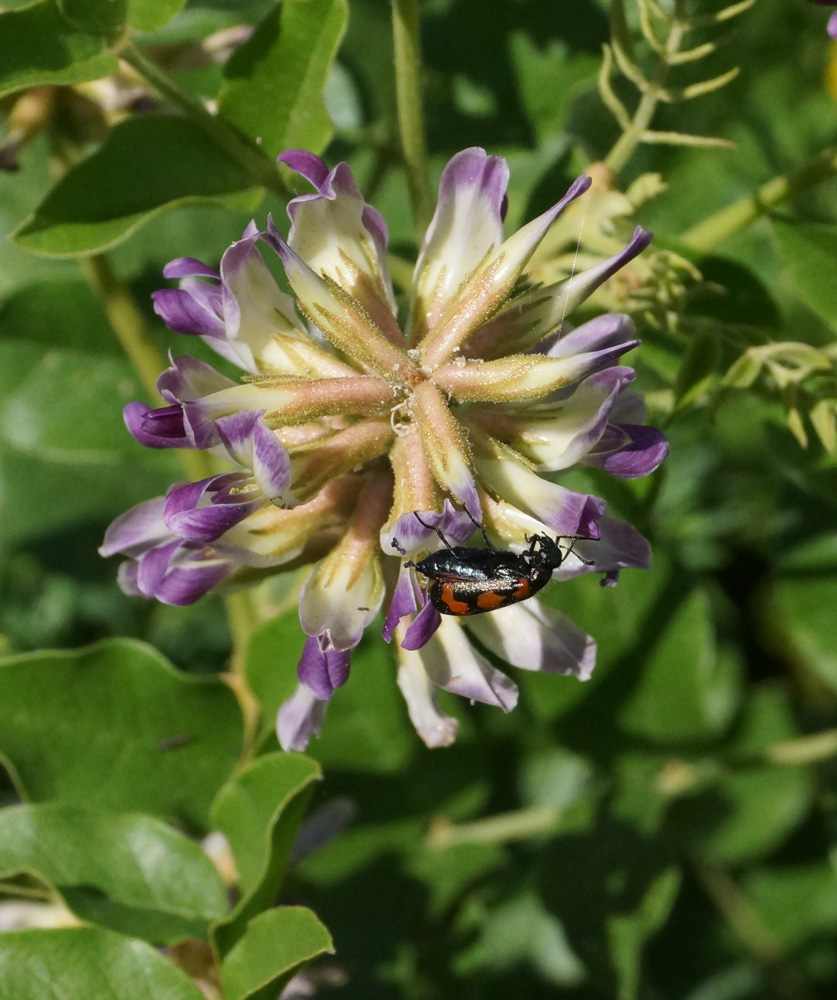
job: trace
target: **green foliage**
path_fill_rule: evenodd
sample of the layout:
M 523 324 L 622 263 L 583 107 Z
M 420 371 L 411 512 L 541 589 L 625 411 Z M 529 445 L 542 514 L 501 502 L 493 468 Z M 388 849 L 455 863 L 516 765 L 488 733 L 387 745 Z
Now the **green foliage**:
M 237 50 L 226 66 L 225 81 L 218 97 L 221 114 L 260 145 L 269 156 L 277 156 L 286 149 L 301 148 L 320 153 L 331 137 L 332 127 L 323 103 L 323 95 L 328 72 L 343 33 L 347 13 L 346 0 L 311 0 L 306 3 L 279 4 L 273 7 L 246 44 Z
M 22 797 L 34 802 L 54 801 L 114 811 L 143 812 L 177 820 L 199 830 L 206 828 L 210 803 L 217 789 L 234 768 L 241 744 L 241 721 L 234 695 L 216 679 L 196 680 L 178 673 L 150 647 L 126 639 L 101 643 L 80 652 L 50 652 L 7 658 L 0 665 L 0 752 Z
M 80 919 L 158 944 L 168 944 L 190 937 L 207 937 L 209 923 L 222 916 L 227 906 L 226 893 L 212 864 L 195 843 L 153 817 L 99 811 L 54 802 L 10 807 L 0 812 L 0 877 L 4 879 L 26 872 L 51 885 Z
M 195 984 L 154 949 L 144 942 L 94 927 L 80 927 L 51 930 L 24 930 L 0 935 L 0 999 L 5 1000 L 61 1000 L 68 997 L 110 996 L 117 1000 L 156 1000 L 163 995 L 169 1000 L 200 1000 L 203 995 Z
M 598 187 L 563 216 L 541 272 L 554 281 L 621 248 L 636 223 L 656 231 L 654 246 L 591 300 L 589 313 L 629 311 L 640 332 L 636 386 L 671 441 L 671 456 L 651 480 L 618 480 L 590 469 L 563 483 L 599 496 L 652 540 L 653 568 L 625 572 L 615 590 L 585 578 L 552 585 L 542 597 L 596 638 L 599 662 L 590 682 L 519 670 L 520 706 L 511 714 L 441 696 L 442 707 L 461 722 L 457 744 L 431 753 L 419 743 L 407 716 L 391 651 L 371 626 L 305 757 L 277 750 L 275 712 L 294 690 L 302 644 L 292 575 L 257 590 L 255 625 L 210 597 L 187 609 L 153 606 L 117 592 L 114 567 L 94 554 L 109 521 L 185 476 L 176 454 L 140 448 L 125 432 L 118 414 L 127 401 L 150 398 L 110 328 L 117 312 L 91 289 L 73 258 L 103 254 L 148 327 L 151 352 L 211 356 L 205 346 L 164 331 L 148 303 L 166 259 L 191 255 L 214 266 L 253 214 L 284 226 L 286 187 L 273 158 L 289 146 L 321 152 L 331 167 L 343 158 L 389 226 L 394 273 L 409 275 L 416 237 L 401 157 L 389 5 L 378 0 L 194 0 L 11 0 L 0 14 L 0 94 L 10 145 L 0 156 L 20 171 L 0 174 L 0 225 L 14 236 L 0 245 L 0 651 L 0 924 L 0 1000 L 199 1000 L 206 982 L 225 1000 L 273 1000 L 298 973 L 334 999 L 580 1000 L 812 1000 L 837 991 L 835 836 L 837 829 L 837 380 L 837 240 L 834 64 L 820 5 L 801 3 L 726 6 L 723 0 L 520 0 L 486 10 L 453 0 L 422 4 L 423 87 L 432 178 L 456 150 L 473 143 L 506 157 L 512 170 L 507 232 L 549 207 L 582 169 L 596 173 Z M 16 100 L 42 86 L 35 120 Z M 218 30 L 245 26 L 229 51 Z

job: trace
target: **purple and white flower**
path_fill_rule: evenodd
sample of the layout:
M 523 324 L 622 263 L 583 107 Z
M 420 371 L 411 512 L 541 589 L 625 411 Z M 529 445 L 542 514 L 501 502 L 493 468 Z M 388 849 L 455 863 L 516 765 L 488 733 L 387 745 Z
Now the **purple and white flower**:
M 154 308 L 172 330 L 199 338 L 247 374 L 237 382 L 188 357 L 178 358 L 160 380 L 161 408 L 130 403 L 124 416 L 130 432 L 147 447 L 196 447 L 229 467 L 199 482 L 183 484 L 119 517 L 109 531 L 101 552 L 126 556 L 119 578 L 127 591 L 173 603 L 188 603 L 220 584 L 308 563 L 312 567 L 299 599 L 300 624 L 308 637 L 298 668 L 299 687 L 278 713 L 277 730 L 282 747 L 301 750 L 321 728 L 329 699 L 349 678 L 351 653 L 380 610 L 384 613 L 384 636 L 397 650 L 398 682 L 417 730 L 430 747 L 450 744 L 458 724 L 438 706 L 439 689 L 510 711 L 518 701 L 515 683 L 481 654 L 471 639 L 513 667 L 588 679 L 595 663 L 596 642 L 563 615 L 535 599 L 467 620 L 440 616 L 413 564 L 443 544 L 465 545 L 480 523 L 495 546 L 520 552 L 534 533 L 575 539 L 555 579 L 596 572 L 611 586 L 622 569 L 650 565 L 650 546 L 631 526 L 608 515 L 603 499 L 567 487 L 557 480 L 564 470 L 586 465 L 626 479 L 650 474 L 664 458 L 668 447 L 662 433 L 645 425 L 644 407 L 622 358 L 640 343 L 628 316 L 608 313 L 572 329 L 564 317 L 648 246 L 651 236 L 639 228 L 624 249 L 567 279 L 526 287 L 527 266 L 555 220 L 590 187 L 582 176 L 553 207 L 506 239 L 503 233 L 508 169 L 504 160 L 473 147 L 454 156 L 442 175 L 436 211 L 418 255 L 407 315 L 400 322 L 387 264 L 385 222 L 364 200 L 346 163 L 329 168 L 310 152 L 290 151 L 279 158 L 314 188 L 290 200 L 287 237 L 269 219 L 263 232 L 253 224 L 224 254 L 218 271 L 188 257 L 172 262 L 164 273 L 180 285 L 154 294 Z M 295 297 L 279 290 L 262 256 L 276 253 Z

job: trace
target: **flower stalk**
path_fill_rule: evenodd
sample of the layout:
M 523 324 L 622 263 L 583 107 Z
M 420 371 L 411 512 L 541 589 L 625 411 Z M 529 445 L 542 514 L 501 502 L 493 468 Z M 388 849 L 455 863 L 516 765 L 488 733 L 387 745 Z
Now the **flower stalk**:
M 417 0 L 392 0 L 393 38 L 398 116 L 402 148 L 414 219 L 419 238 L 427 227 L 432 211 L 432 205 L 427 158 L 421 85 L 421 55 L 418 6 Z

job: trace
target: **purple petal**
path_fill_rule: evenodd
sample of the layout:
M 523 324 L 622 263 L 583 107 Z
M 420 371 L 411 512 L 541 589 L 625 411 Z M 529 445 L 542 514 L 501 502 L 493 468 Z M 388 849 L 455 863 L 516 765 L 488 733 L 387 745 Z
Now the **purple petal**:
M 126 560 L 121 563 L 117 571 L 117 582 L 122 592 L 129 596 L 135 596 L 140 597 L 144 596 L 140 590 L 137 582 L 138 564 L 133 560 Z
M 172 366 L 164 371 L 157 380 L 157 389 L 169 403 L 179 403 L 195 400 L 212 393 L 236 385 L 234 381 L 222 375 L 211 366 L 188 355 L 184 355 L 172 360 Z
M 387 643 L 392 641 L 394 631 L 403 616 L 415 613 L 419 607 L 417 596 L 417 585 L 414 572 L 402 564 L 381 634 Z
M 668 454 L 669 444 L 664 434 L 656 428 L 627 424 L 615 425 L 627 437 L 627 442 L 617 450 L 606 454 L 589 453 L 585 459 L 585 464 L 595 466 L 621 478 L 636 478 L 648 475 L 659 466 Z
M 205 285 L 200 286 L 207 291 L 179 289 L 163 289 L 152 293 L 153 306 L 156 314 L 162 318 L 168 328 L 181 334 L 214 337 L 223 337 L 225 333 L 225 323 L 214 306 L 221 306 L 217 291 Z
M 604 314 L 580 326 L 569 333 L 557 334 L 540 344 L 536 350 L 540 353 L 546 353 L 552 357 L 567 357 L 578 354 L 603 351 L 613 348 L 621 348 L 623 352 L 638 344 L 634 323 L 629 316 L 622 314 Z
M 261 418 L 264 411 L 242 411 L 242 412 L 218 419 L 216 425 L 219 436 L 233 459 L 252 472 L 263 495 L 271 501 L 280 500 L 288 492 L 291 476 L 289 455 L 273 433 L 265 426 Z
M 833 39 L 837 40 L 837 13 L 831 15 L 827 23 L 826 29 L 829 36 Z
M 292 149 L 284 152 L 277 157 L 278 161 L 284 163 L 307 180 L 320 191 L 326 181 L 329 171 L 323 160 L 314 154 L 302 149 Z
M 227 558 L 219 558 L 207 550 L 192 550 L 178 540 L 150 550 L 141 557 L 138 563 L 137 584 L 143 596 L 155 598 L 163 603 L 176 606 L 184 606 L 195 602 L 225 578 L 236 568 L 234 562 Z
M 157 497 L 135 506 L 115 519 L 106 531 L 102 546 L 98 549 L 100 556 L 107 557 L 119 553 L 133 556 L 139 554 L 148 548 L 159 544 L 170 536 L 163 519 L 165 497 Z
M 311 635 L 307 640 L 297 670 L 299 680 L 320 700 L 330 699 L 335 689 L 345 684 L 349 675 L 351 650 L 337 651 L 330 648 L 323 649 L 320 639 Z
M 471 537 L 476 529 L 476 525 L 466 512 L 457 510 L 446 498 L 442 512 L 420 510 L 402 515 L 394 525 L 391 536 L 398 544 L 390 550 L 384 549 L 390 554 L 394 551 L 413 555 L 420 551 L 436 549 L 444 545 L 436 532 L 438 528 L 451 545 L 462 545 Z
M 187 437 L 182 410 L 178 405 L 154 409 L 139 401 L 135 401 L 126 405 L 123 411 L 123 418 L 129 432 L 140 444 L 150 448 L 190 448 L 194 446 L 191 440 Z
M 568 579 L 587 573 L 608 573 L 628 568 L 651 568 L 651 550 L 648 541 L 627 522 L 605 515 L 596 522 L 601 537 L 593 540 L 578 539 L 574 542 L 572 552 L 554 573 L 553 578 L 557 580 Z
M 168 279 L 200 276 L 220 279 L 219 273 L 195 258 L 183 257 L 172 260 L 163 267 L 163 276 Z
M 317 699 L 304 684 L 299 684 L 293 695 L 284 702 L 279 709 L 277 716 L 276 731 L 280 745 L 284 751 L 304 751 L 308 745 L 311 735 L 320 735 L 327 707 L 329 701 Z
M 442 620 L 441 615 L 432 603 L 428 600 L 422 609 L 407 629 L 401 645 L 404 650 L 417 650 L 424 646 L 440 627 Z
M 166 526 L 177 537 L 193 543 L 209 543 L 214 541 L 253 512 L 260 504 L 251 502 L 223 503 L 198 506 L 216 484 L 216 479 L 228 477 L 212 477 L 199 482 L 177 485 L 171 488 L 167 494 L 164 514 Z

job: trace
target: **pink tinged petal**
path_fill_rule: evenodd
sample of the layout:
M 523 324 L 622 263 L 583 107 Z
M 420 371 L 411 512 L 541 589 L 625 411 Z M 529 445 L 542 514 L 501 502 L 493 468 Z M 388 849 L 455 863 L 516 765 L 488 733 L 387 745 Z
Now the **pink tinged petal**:
M 173 260 L 163 267 L 163 276 L 168 279 L 173 279 L 191 277 L 205 277 L 219 279 L 219 272 L 194 258 L 182 257 Z
M 599 453 L 595 450 L 586 456 L 585 464 L 597 467 L 621 478 L 637 478 L 645 476 L 654 471 L 668 455 L 669 444 L 664 434 L 656 428 L 636 425 L 621 424 L 616 426 L 628 439 L 619 449 L 608 453 Z
M 470 451 L 464 430 L 452 414 L 441 391 L 429 380 L 416 387 L 412 397 L 413 409 L 427 463 L 441 488 L 456 497 L 478 522 L 481 518 L 481 505 L 470 463 Z
M 647 540 L 627 522 L 605 515 L 597 520 L 600 537 L 594 540 L 579 539 L 574 542 L 571 553 L 553 575 L 556 580 L 568 579 L 587 573 L 614 573 L 627 568 L 649 569 L 651 565 L 651 549 Z
M 501 211 L 509 176 L 507 164 L 501 157 L 487 155 L 484 150 L 476 147 L 459 152 L 447 165 L 440 180 L 438 203 L 418 257 L 413 283 L 414 293 L 411 306 L 412 328 L 418 340 L 435 325 L 465 280 L 504 241 Z
M 827 34 L 833 39 L 837 40 L 837 13 L 830 16 L 826 26 Z
M 604 512 L 606 506 L 604 502 L 592 496 L 578 493 L 543 479 L 519 461 L 497 449 L 493 457 L 476 457 L 475 463 L 481 479 L 490 489 L 507 502 L 531 514 L 559 535 L 598 537 L 596 522 Z
M 302 656 L 298 665 L 297 672 L 299 680 L 318 700 L 328 700 L 333 694 L 335 689 L 345 684 L 348 679 L 350 668 L 350 650 L 338 651 L 330 647 L 327 642 L 315 637 L 309 637 L 305 644 Z
M 389 336 L 396 335 L 396 342 L 404 343 L 394 317 L 395 303 L 385 255 L 386 233 L 381 217 L 365 203 L 347 163 L 340 163 L 323 178 L 317 169 L 317 194 L 302 195 L 291 200 L 287 207 L 292 224 L 287 243 L 315 272 L 330 279 L 363 301 Z
M 165 497 L 157 497 L 135 506 L 115 519 L 107 530 L 102 544 L 98 551 L 101 556 L 106 557 L 119 553 L 131 556 L 137 555 L 149 548 L 159 544 L 170 537 L 163 518 Z
M 589 679 L 595 666 L 597 649 L 595 641 L 565 615 L 535 600 L 499 609 L 491 614 L 472 617 L 465 625 L 489 651 L 517 668 L 554 674 L 571 675 L 584 682 Z
M 471 334 L 494 314 L 511 292 L 529 260 L 560 211 L 588 189 L 591 182 L 587 176 L 581 176 L 573 183 L 565 196 L 550 209 L 515 233 L 479 267 L 463 284 L 459 292 L 437 325 L 431 329 L 421 346 L 422 361 L 435 369 L 449 359 L 456 349 L 460 348 Z
M 303 587 L 299 602 L 300 621 L 303 629 L 309 636 L 325 636 L 333 649 L 341 651 L 352 648 L 359 642 L 364 630 L 375 617 L 384 597 L 384 586 L 379 557 L 376 552 L 368 552 L 359 566 L 361 556 L 338 546 L 314 572 Z
M 427 601 L 419 613 L 407 628 L 401 643 L 402 648 L 412 651 L 421 649 L 432 637 L 437 631 L 442 623 L 442 615 L 431 602 Z
M 258 372 L 269 359 L 271 345 L 275 334 L 288 334 L 307 339 L 308 335 L 296 317 L 293 299 L 279 289 L 255 246 L 261 234 L 255 233 L 231 245 L 222 257 L 221 269 L 226 337 L 229 342 L 224 351 L 214 343 L 210 345 L 240 366 L 251 372 Z
M 359 641 L 365 628 L 375 616 L 383 600 L 384 586 L 379 545 L 379 532 L 388 512 L 392 494 L 392 480 L 388 474 L 381 474 L 372 479 L 358 498 L 350 525 L 340 542 L 317 567 L 303 586 L 299 601 L 299 612 L 302 628 L 309 635 L 324 637 L 330 647 L 339 651 L 354 647 Z
M 654 234 L 637 226 L 628 245 L 621 251 L 610 258 L 597 265 L 571 277 L 560 283 L 554 294 L 552 315 L 556 325 L 561 322 L 561 317 L 569 314 L 609 278 L 645 250 L 652 241 Z
M 397 683 L 406 702 L 410 720 L 424 743 L 430 748 L 445 747 L 450 745 L 455 741 L 459 726 L 458 721 L 442 712 L 439 705 L 436 686 L 432 683 L 425 669 L 421 653 L 408 651 L 399 646 L 398 651 L 399 666 L 397 677 Z
M 568 333 L 561 334 L 540 345 L 538 353 L 545 353 L 554 358 L 570 358 L 575 356 L 596 354 L 607 360 L 614 360 L 639 344 L 633 322 L 626 314 L 604 314 L 582 325 Z
M 279 743 L 284 751 L 304 751 L 312 735 L 319 737 L 325 717 L 328 702 L 317 699 L 305 685 L 300 684 L 292 695 L 280 707 L 277 716 L 276 730 Z
M 252 472 L 261 494 L 271 502 L 281 504 L 290 488 L 290 459 L 286 450 L 278 441 L 273 433 L 264 425 L 259 412 L 243 412 L 219 419 L 216 425 L 221 440 L 230 455 L 238 464 Z
M 382 327 L 367 306 L 349 291 L 321 277 L 276 233 L 275 245 L 283 263 L 289 282 L 298 296 L 300 310 L 334 345 L 360 364 L 384 377 L 403 383 L 414 384 L 423 378 L 418 368 L 407 355 L 403 344 L 398 346 Z
M 123 411 L 123 419 L 128 430 L 132 437 L 145 447 L 154 448 L 194 448 L 194 442 L 188 435 L 181 406 L 177 405 L 153 409 L 138 400 L 126 405 Z
M 632 370 L 613 367 L 589 377 L 577 385 L 569 395 L 550 406 L 527 412 L 511 413 L 498 412 L 496 408 L 483 408 L 472 413 L 471 418 L 477 425 L 537 464 L 540 471 L 558 471 L 570 467 L 580 461 L 597 446 L 606 430 L 610 414 L 622 387 L 633 374 Z
M 488 661 L 473 649 L 463 629 L 456 621 L 443 619 L 439 628 L 432 640 L 422 647 L 420 654 L 429 677 L 436 685 L 450 692 L 478 702 L 502 708 L 507 713 L 514 708 L 518 699 L 518 688 L 506 675 L 492 667 Z
M 632 240 L 625 249 L 607 260 L 570 278 L 542 288 L 536 288 L 512 299 L 508 305 L 476 331 L 467 343 L 467 353 L 471 356 L 488 357 L 531 349 L 552 335 L 560 336 L 565 318 L 605 281 L 646 248 L 653 236 L 638 227 Z M 630 324 L 628 316 L 600 316 L 581 327 L 573 334 L 562 336 L 562 341 L 569 339 L 570 345 L 564 353 L 575 353 L 581 349 L 577 344 L 590 332 L 607 326 L 615 320 L 623 325 Z M 634 335 L 633 326 L 629 325 L 630 336 Z M 594 350 L 592 345 L 582 349 Z M 559 356 L 550 350 L 550 355 Z

